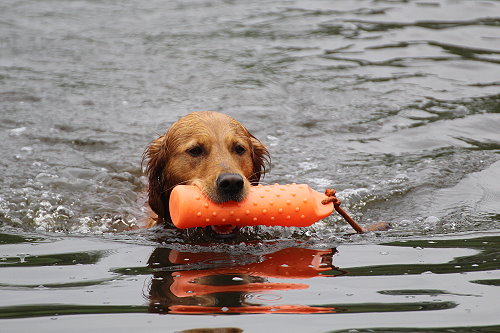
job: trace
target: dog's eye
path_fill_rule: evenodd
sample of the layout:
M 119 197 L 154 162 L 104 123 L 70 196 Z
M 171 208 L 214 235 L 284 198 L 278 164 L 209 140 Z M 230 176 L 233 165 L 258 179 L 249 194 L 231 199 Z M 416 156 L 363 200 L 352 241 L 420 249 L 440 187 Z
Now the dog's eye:
M 244 147 L 240 145 L 236 145 L 234 148 L 234 152 L 239 155 L 243 155 L 246 151 L 245 147 Z
M 187 150 L 187 153 L 193 157 L 198 157 L 202 155 L 203 153 L 204 152 L 202 147 L 200 146 L 196 146 Z

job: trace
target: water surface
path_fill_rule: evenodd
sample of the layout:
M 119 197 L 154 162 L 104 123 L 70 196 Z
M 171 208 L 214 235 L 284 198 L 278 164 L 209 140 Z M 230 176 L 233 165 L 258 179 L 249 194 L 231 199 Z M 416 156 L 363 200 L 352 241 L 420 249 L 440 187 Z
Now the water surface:
M 499 271 L 497 243 L 500 211 L 500 106 L 500 4 L 496 1 L 459 0 L 377 1 L 108 1 L 26 1 L 5 1 L 0 4 L 0 213 L 0 278 L 2 327 L 13 332 L 43 327 L 50 332 L 86 324 L 117 331 L 124 328 L 184 330 L 203 327 L 228 327 L 257 332 L 284 326 L 287 330 L 323 332 L 362 329 L 465 330 L 469 326 L 483 332 L 498 330 L 497 308 Z M 273 166 L 263 183 L 306 183 L 318 190 L 334 186 L 346 210 L 362 224 L 386 220 L 394 224 L 390 232 L 362 236 L 348 235 L 349 229 L 336 214 L 306 230 L 271 229 L 245 230 L 241 238 L 229 244 L 207 242 L 202 235 L 158 230 L 125 231 L 140 225 L 146 215 L 144 190 L 147 185 L 141 169 L 142 154 L 147 144 L 183 114 L 199 110 L 217 110 L 241 120 L 271 151 Z M 245 316 L 209 316 L 205 314 L 249 313 Z M 191 280 L 175 280 L 175 271 Z M 177 262 L 173 258 L 197 262 L 191 265 Z M 196 290 L 183 288 L 192 280 Z M 161 317 L 149 313 L 170 313 Z

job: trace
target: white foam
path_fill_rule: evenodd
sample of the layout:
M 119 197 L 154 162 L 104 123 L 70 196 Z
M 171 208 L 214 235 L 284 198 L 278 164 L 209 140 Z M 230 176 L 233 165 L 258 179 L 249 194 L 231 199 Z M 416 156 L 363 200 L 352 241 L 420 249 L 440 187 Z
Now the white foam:
M 13 135 L 18 136 L 25 132 L 28 129 L 25 127 L 20 127 L 18 128 L 10 129 L 9 132 L 9 134 Z

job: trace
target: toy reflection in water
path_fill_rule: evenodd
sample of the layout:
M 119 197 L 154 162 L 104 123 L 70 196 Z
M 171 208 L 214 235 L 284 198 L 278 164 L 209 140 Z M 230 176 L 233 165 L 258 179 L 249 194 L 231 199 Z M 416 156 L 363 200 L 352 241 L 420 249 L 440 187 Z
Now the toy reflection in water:
M 193 253 L 158 247 L 152 254 L 148 263 L 154 271 L 149 294 L 150 303 L 149 311 L 156 313 L 196 314 L 209 313 L 231 314 L 238 313 L 324 313 L 335 312 L 335 308 L 326 306 L 313 306 L 294 304 L 282 304 L 281 300 L 286 296 L 287 291 L 308 289 L 309 285 L 304 280 L 324 275 L 333 276 L 346 274 L 333 266 L 332 261 L 336 249 L 317 250 L 298 248 L 286 248 L 270 254 L 237 254 L 218 252 L 207 252 Z M 291 279 L 302 280 L 298 283 L 290 282 Z M 281 291 L 282 296 L 275 292 Z

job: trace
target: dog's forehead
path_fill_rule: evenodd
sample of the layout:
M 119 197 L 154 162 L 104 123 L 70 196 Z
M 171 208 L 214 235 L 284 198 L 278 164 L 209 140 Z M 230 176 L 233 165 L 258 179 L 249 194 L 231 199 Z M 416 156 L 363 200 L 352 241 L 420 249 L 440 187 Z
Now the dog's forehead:
M 246 140 L 249 136 L 248 132 L 242 124 L 230 117 L 219 113 L 211 113 L 191 114 L 182 118 L 171 126 L 169 136 L 178 144 L 183 146 L 187 144 L 198 143 L 212 144 L 217 142 L 224 143 L 230 143 L 236 140 Z
M 211 121 L 203 119 L 199 119 L 201 120 L 194 121 L 177 123 L 175 127 L 175 132 L 181 135 L 184 135 L 192 137 L 197 136 L 202 136 L 219 137 L 229 135 L 243 135 L 244 131 L 243 127 L 238 125 L 237 123 L 225 121 Z

